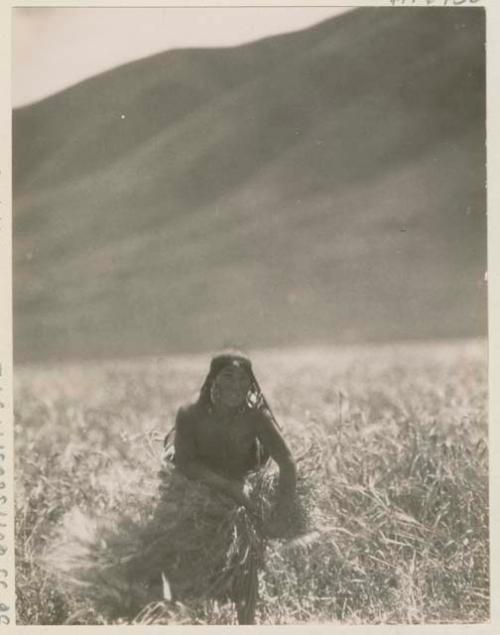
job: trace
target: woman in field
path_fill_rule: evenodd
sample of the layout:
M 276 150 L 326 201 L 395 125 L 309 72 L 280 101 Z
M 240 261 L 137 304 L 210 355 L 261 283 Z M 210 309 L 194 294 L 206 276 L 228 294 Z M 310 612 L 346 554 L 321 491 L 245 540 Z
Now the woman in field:
M 215 598 L 229 598 L 236 603 L 239 624 L 253 623 L 257 596 L 257 572 L 263 561 L 265 536 L 279 536 L 286 531 L 293 505 L 296 481 L 295 463 L 254 376 L 250 360 L 241 354 L 223 354 L 213 358 L 198 400 L 179 409 L 173 434 L 166 436 L 163 472 L 163 495 L 157 518 L 164 530 L 164 540 L 171 555 L 162 562 L 162 581 L 170 583 L 174 598 L 203 596 Z M 274 492 L 272 480 L 262 478 L 261 469 L 270 456 L 279 465 L 279 480 Z

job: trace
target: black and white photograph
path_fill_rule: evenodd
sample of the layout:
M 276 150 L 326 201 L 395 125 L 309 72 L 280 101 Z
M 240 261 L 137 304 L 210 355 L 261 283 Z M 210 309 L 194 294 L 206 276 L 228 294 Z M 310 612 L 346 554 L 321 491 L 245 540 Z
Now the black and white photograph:
M 489 385 L 488 344 L 487 13 L 482 3 L 396 3 L 379 6 L 187 6 L 21 6 L 12 8 L 12 231 L 15 493 L 15 619 L 19 625 L 486 625 L 491 622 Z

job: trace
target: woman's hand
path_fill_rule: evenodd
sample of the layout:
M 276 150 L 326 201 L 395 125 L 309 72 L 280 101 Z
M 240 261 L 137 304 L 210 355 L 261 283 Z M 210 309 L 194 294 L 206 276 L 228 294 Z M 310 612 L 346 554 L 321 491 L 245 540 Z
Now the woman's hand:
M 242 484 L 233 482 L 231 482 L 230 489 L 230 493 L 233 499 L 242 506 L 243 506 L 251 513 L 257 513 L 257 508 L 254 502 L 253 502 Z
M 268 537 L 273 538 L 284 537 L 289 533 L 291 520 L 293 516 L 294 508 L 293 500 L 288 497 L 284 497 L 279 499 L 270 516 L 266 521 L 264 525 L 265 532 Z

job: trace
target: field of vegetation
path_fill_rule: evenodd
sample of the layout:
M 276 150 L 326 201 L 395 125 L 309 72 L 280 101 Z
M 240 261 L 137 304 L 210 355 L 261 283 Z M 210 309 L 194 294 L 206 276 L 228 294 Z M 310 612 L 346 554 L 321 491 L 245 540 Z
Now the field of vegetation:
M 257 622 L 264 624 L 322 623 L 332 622 L 349 624 L 483 622 L 489 619 L 487 388 L 487 348 L 482 340 L 453 343 L 270 351 L 252 354 L 255 371 L 298 462 L 300 477 L 311 488 L 316 517 L 322 519 L 315 534 L 293 542 L 272 539 L 268 544 L 266 569 L 261 573 Z M 89 555 L 96 519 L 113 519 L 115 535 L 103 548 L 111 560 L 122 548 L 130 523 L 145 522 L 157 500 L 159 459 L 162 439 L 172 425 L 176 409 L 198 391 L 209 363 L 208 355 L 17 367 L 15 382 L 17 620 L 21 624 L 160 623 L 232 624 L 235 618 L 230 606 L 153 604 L 130 615 L 125 588 L 105 588 L 114 595 L 106 607 L 102 581 L 91 585 L 69 577 L 64 563 L 76 555 L 66 552 L 73 545 L 85 545 Z

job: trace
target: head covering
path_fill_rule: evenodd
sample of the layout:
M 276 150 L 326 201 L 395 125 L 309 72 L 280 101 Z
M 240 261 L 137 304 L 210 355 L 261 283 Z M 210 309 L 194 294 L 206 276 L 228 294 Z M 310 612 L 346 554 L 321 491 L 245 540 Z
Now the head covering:
M 198 403 L 208 409 L 211 409 L 211 390 L 214 382 L 218 374 L 226 367 L 232 365 L 239 366 L 245 369 L 250 379 L 251 385 L 246 401 L 245 408 L 259 410 L 266 410 L 271 417 L 275 424 L 279 427 L 277 422 L 254 374 L 250 359 L 243 352 L 231 350 L 217 355 L 212 358 L 209 371 L 201 388 Z
M 229 366 L 238 366 L 243 368 L 247 373 L 252 385 L 251 388 L 252 393 L 256 381 L 253 374 L 251 363 L 249 358 L 240 352 L 232 351 L 228 351 L 217 355 L 212 358 L 208 374 L 201 388 L 198 402 L 202 405 L 207 407 L 211 407 L 211 390 L 215 380 L 219 373 L 225 368 Z

